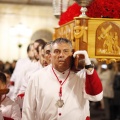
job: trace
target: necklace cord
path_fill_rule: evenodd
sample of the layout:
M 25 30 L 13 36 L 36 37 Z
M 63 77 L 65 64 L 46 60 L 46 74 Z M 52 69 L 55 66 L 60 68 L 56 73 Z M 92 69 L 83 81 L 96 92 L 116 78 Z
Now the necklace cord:
M 54 70 L 52 66 L 52 70 L 58 81 L 60 85 L 59 95 L 61 99 L 62 95 L 62 86 L 66 81 L 70 74 L 70 69 L 64 81 L 62 83 L 61 79 L 60 81 Z

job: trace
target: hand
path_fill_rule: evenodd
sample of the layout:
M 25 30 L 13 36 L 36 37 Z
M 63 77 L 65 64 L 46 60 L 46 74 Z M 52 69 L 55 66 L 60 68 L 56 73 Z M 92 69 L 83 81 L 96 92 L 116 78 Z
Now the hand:
M 15 100 L 15 101 L 20 107 L 21 109 L 23 106 L 24 94 L 21 94 L 17 96 Z
M 88 54 L 86 50 L 78 50 L 80 51 L 76 51 L 73 55 L 74 59 L 76 56 L 77 55 L 81 55 L 79 54 L 84 55 L 85 59 L 85 63 L 86 65 L 90 65 L 91 63 L 90 58 L 89 60 Z

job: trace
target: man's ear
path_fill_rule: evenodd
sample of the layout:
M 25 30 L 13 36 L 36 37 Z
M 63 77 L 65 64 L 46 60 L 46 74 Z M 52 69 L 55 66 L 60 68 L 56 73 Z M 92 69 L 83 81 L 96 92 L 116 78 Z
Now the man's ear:
M 75 49 L 72 49 L 72 53 L 76 52 L 75 51 Z
M 72 57 L 74 53 L 74 49 L 72 49 L 71 54 Z

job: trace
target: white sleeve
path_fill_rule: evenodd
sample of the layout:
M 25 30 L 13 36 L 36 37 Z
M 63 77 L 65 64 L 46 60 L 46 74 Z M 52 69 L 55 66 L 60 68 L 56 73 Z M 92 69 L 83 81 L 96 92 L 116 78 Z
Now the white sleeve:
M 18 96 L 20 94 L 25 93 L 26 87 L 27 89 L 28 82 L 25 74 L 23 81 L 22 80 L 22 84 L 18 93 Z
M 0 111 L 0 120 L 4 120 L 3 117 L 1 110 Z
M 16 64 L 15 68 L 10 79 L 10 80 L 15 82 L 15 80 L 17 76 L 17 74 L 18 74 L 20 70 L 20 65 L 21 67 L 20 63 L 21 65 L 21 59 L 19 59 Z
M 14 104 L 12 106 L 12 113 L 11 118 L 15 120 L 21 120 L 21 113 L 20 108 L 18 104 L 14 102 Z
M 29 83 L 25 92 L 25 95 L 23 103 L 22 116 L 22 120 L 35 120 L 35 116 L 36 108 L 35 110 L 36 106 L 35 93 L 34 79 L 33 81 L 32 79 Z

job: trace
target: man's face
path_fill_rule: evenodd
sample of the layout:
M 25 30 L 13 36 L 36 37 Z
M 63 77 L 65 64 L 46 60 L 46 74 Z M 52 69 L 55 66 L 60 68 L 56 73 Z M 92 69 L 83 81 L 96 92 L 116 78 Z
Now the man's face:
M 51 45 L 46 45 L 44 49 L 44 56 L 46 61 L 48 65 L 51 63 Z
M 72 51 L 70 45 L 66 43 L 58 43 L 60 44 L 55 43 L 52 47 L 51 56 L 51 62 L 54 68 L 60 72 L 62 72 L 70 68 L 71 66 Z
M 41 48 L 41 45 L 39 48 L 39 60 L 42 66 L 44 67 L 48 65 L 48 63 L 46 61 L 45 56 L 44 49 Z
M 35 42 L 34 45 L 34 55 L 36 60 L 39 60 L 39 53 L 38 53 L 37 49 L 39 45 L 39 43 Z
M 34 46 L 32 44 L 30 47 L 30 51 L 28 53 L 29 58 L 32 60 L 34 59 Z

